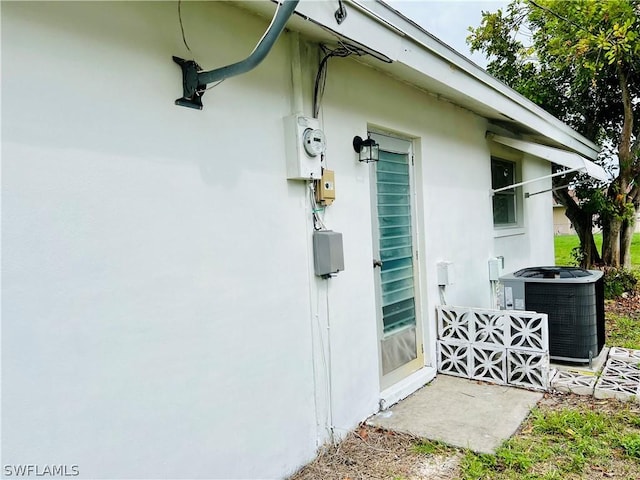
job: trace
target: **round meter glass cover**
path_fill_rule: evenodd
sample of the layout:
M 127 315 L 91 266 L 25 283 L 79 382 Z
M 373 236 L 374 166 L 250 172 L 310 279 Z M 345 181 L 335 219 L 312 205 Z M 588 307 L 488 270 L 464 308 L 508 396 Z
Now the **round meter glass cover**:
M 303 142 L 305 150 L 309 156 L 314 157 L 321 154 L 325 151 L 326 143 L 325 135 L 323 131 L 319 129 L 313 129 L 309 128 L 304 131 L 303 136 Z

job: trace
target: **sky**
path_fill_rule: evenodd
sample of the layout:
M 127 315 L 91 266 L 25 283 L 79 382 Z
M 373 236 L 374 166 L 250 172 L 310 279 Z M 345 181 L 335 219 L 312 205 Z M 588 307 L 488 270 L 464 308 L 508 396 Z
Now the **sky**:
M 468 26 L 476 27 L 480 25 L 482 11 L 489 11 L 494 12 L 500 8 L 505 9 L 509 2 L 497 0 L 384 0 L 389 4 L 420 25 L 426 30 L 459 52 L 470 58 L 480 66 L 485 67 L 486 61 L 483 55 L 477 52 L 471 55 L 465 41 L 469 33 Z

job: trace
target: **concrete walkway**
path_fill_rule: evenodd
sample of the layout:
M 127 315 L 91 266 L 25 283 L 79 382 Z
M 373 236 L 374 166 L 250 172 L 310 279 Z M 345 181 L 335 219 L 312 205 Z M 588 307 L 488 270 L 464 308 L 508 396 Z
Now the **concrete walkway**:
M 480 453 L 493 453 L 507 439 L 513 435 L 532 408 L 542 397 L 542 393 L 515 388 L 488 384 L 461 378 L 439 374 L 434 381 L 390 408 L 370 418 L 367 422 L 370 425 L 396 431 L 408 433 L 427 439 L 440 441 L 453 446 L 467 448 Z
M 533 407 L 542 397 L 542 393 L 517 388 L 491 384 L 447 375 L 441 373 L 429 384 L 390 408 L 375 415 L 367 421 L 369 425 L 406 433 L 483 453 L 494 453 L 501 444 L 513 435 Z M 594 361 L 592 368 L 554 365 L 549 376 L 549 389 L 553 391 L 593 396 L 597 398 L 616 398 L 623 401 L 640 401 L 640 351 L 614 347 L 604 350 Z

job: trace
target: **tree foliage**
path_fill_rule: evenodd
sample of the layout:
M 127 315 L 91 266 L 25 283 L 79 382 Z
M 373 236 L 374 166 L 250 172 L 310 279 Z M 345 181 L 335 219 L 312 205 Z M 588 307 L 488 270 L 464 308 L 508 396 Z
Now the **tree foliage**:
M 483 12 L 481 26 L 471 29 L 468 41 L 473 51 L 483 51 L 489 60 L 487 70 L 531 100 L 570 125 L 589 139 L 604 146 L 599 160 L 608 165 L 616 158 L 620 167 L 612 174 L 612 181 L 604 186 L 589 181 L 575 188 L 578 201 L 565 190 L 556 190 L 553 195 L 563 204 L 580 237 L 585 266 L 601 261 L 591 233 L 593 219 L 596 214 L 604 233 L 602 261 L 611 266 L 629 266 L 629 251 L 635 216 L 640 204 L 640 122 L 635 121 L 640 112 L 640 0 L 513 0 L 505 11 Z

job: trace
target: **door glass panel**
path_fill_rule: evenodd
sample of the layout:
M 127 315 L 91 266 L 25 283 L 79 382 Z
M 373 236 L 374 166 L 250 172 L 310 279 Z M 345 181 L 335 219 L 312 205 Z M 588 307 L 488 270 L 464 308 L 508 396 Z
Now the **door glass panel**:
M 379 244 L 380 258 L 383 262 L 381 273 L 383 328 L 384 337 L 387 338 L 411 328 L 415 328 L 416 322 L 414 291 L 413 252 L 411 222 L 411 199 L 410 192 L 409 159 L 407 154 L 393 153 L 380 150 L 379 160 L 376 164 L 377 208 L 379 231 Z M 418 357 L 417 353 L 403 347 L 402 364 Z

